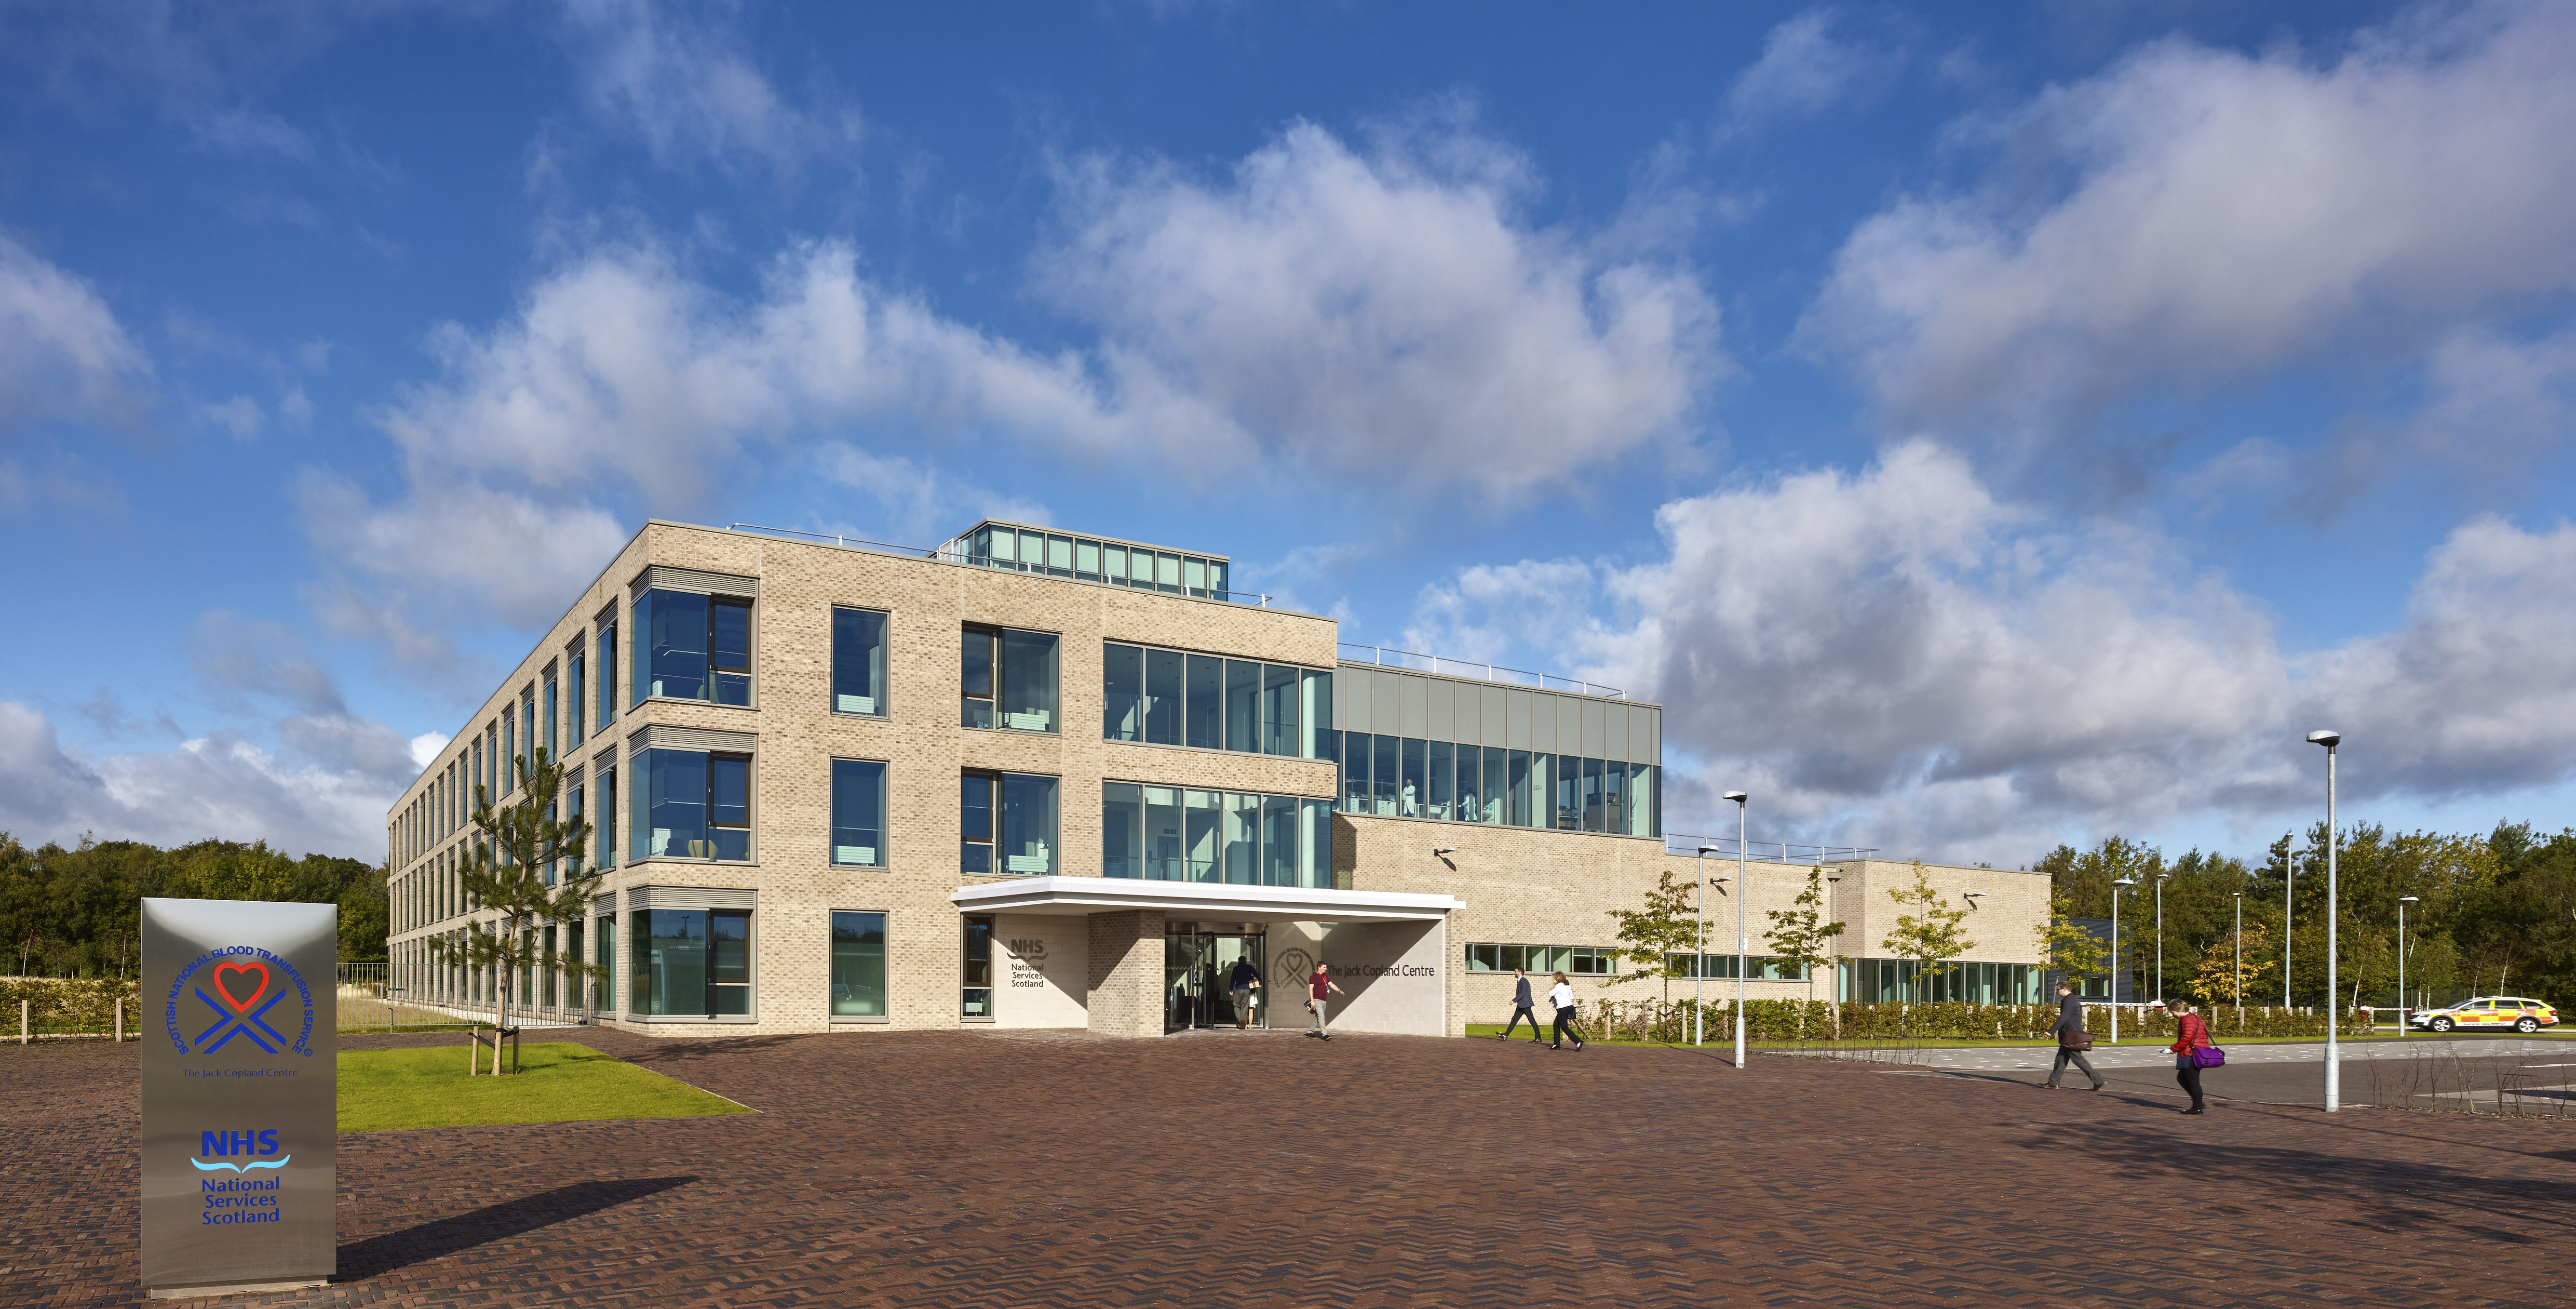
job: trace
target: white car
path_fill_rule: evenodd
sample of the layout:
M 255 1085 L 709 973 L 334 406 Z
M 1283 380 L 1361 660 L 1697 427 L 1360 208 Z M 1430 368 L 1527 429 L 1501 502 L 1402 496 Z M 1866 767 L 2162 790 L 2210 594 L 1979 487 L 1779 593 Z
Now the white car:
M 2553 1007 L 2541 1001 L 2518 997 L 2476 997 L 2445 1008 L 2412 1012 L 2407 1019 L 2411 1027 L 2443 1034 L 2456 1030 L 2483 1030 L 2510 1029 L 2525 1033 L 2557 1025 L 2559 1020 Z

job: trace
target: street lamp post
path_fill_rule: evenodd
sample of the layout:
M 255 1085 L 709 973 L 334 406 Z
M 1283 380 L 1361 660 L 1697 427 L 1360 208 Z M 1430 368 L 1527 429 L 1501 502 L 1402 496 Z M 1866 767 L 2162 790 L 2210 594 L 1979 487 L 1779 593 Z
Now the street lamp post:
M 2133 877 L 2114 879 L 2113 885 L 2110 1006 L 2111 1010 L 2111 1044 L 2116 1045 L 2119 1040 L 2119 1005 L 2118 982 L 2122 974 L 2120 948 L 2119 913 L 2121 888 L 2134 887 L 2138 880 Z
M 2235 904 L 2235 958 L 2232 987 L 2240 1028 L 2242 1023 L 2242 927 L 2243 891 L 2232 893 Z
M 1735 892 L 1739 913 L 1735 974 L 1738 985 L 1734 1016 L 1735 1026 L 1735 1067 L 1741 1069 L 1746 1065 L 1745 972 L 1746 939 L 1745 917 L 1749 886 L 1746 880 L 1745 844 L 1747 793 L 1740 791 L 1725 792 L 1723 798 L 1736 802 L 1739 807 L 1738 871 Z
M 2337 1040 L 2339 1021 L 2337 987 L 2337 880 L 2336 857 L 2340 839 L 2336 829 L 2336 766 L 2340 734 L 2330 729 L 2309 732 L 2308 741 L 2326 748 L 2328 760 L 2327 876 L 2328 880 L 2326 986 L 2328 1027 L 2326 1038 L 2324 1093 L 2326 1113 L 2339 1112 L 2339 1070 Z
M 2406 940 L 2405 929 L 2406 905 L 2420 902 L 2420 897 L 2411 894 L 2400 897 L 2398 903 L 2398 926 L 2397 941 L 2399 1030 L 2402 1038 L 2410 1033 L 2410 1012 L 2405 983 Z
M 2171 874 L 2159 872 L 2155 880 L 2155 905 L 2157 929 L 2156 964 L 2156 998 L 2160 1003 L 2167 997 L 2162 971 L 2164 959 L 2164 926 L 2162 913 L 2161 896 L 2163 886 Z
M 1694 1047 L 1703 1045 L 1704 1027 L 1705 913 L 1704 898 L 1707 887 L 1704 866 L 1705 855 L 1719 847 L 1700 844 L 1697 848 L 1696 875 L 1699 883 L 1694 896 L 1697 922 L 1693 960 L 1694 980 Z
M 2294 888 L 2297 849 L 2293 839 L 2285 855 L 2285 911 L 2281 951 L 2283 958 L 2283 1006 L 2286 1012 L 2292 1005 L 2291 954 L 2293 936 Z

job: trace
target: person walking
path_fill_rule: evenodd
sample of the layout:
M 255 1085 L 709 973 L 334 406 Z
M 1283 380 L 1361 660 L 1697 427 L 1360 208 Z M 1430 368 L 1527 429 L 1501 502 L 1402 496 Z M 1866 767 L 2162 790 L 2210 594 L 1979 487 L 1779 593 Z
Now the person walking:
M 1575 1001 L 1572 987 L 1565 973 L 1557 972 L 1553 974 L 1554 984 L 1549 993 L 1549 999 L 1555 1011 L 1554 1041 L 1549 1044 L 1549 1049 L 1560 1049 L 1565 1039 L 1571 1034 L 1577 1051 L 1583 1048 L 1584 1042 L 1575 1028 Z
M 2177 1084 L 2191 1097 L 2191 1107 L 2180 1112 L 2189 1115 L 2200 1115 L 2206 1112 L 2201 1076 L 2204 1069 L 2195 1061 L 2194 1050 L 2214 1047 L 2206 1021 L 2197 1014 L 2195 1007 L 2186 1001 L 2175 999 L 2167 1002 L 2167 1009 L 2177 1015 L 2177 1040 L 2169 1048 L 2177 1057 Z
M 1543 1027 L 1534 1013 L 1532 987 L 1524 969 L 1515 968 L 1515 992 L 1514 999 L 1515 1009 L 1510 1023 L 1498 1039 L 1508 1039 L 1525 1017 L 1528 1021 L 1533 1033 L 1531 1043 L 1544 1043 Z
M 2041 1089 L 2059 1089 L 2061 1077 L 2070 1062 L 2083 1071 L 2091 1083 L 2090 1089 L 2098 1092 L 2106 1083 L 2091 1066 L 2084 1052 L 2091 1044 L 2090 1034 L 2084 1030 L 2083 1006 L 2070 982 L 2061 981 L 2056 988 L 2059 998 L 2059 1017 L 2049 1031 L 2058 1041 L 2058 1050 L 2049 1076 Z
M 1319 958 L 1309 979 L 1311 994 L 1309 1007 L 1313 1017 L 1313 1025 L 1307 1036 L 1329 1040 L 1327 1021 L 1328 992 L 1343 992 L 1341 988 L 1330 980 L 1327 964 Z
M 1259 971 L 1247 957 L 1237 959 L 1230 971 L 1228 986 L 1239 1030 L 1247 1029 L 1252 1009 L 1253 992 L 1259 985 Z

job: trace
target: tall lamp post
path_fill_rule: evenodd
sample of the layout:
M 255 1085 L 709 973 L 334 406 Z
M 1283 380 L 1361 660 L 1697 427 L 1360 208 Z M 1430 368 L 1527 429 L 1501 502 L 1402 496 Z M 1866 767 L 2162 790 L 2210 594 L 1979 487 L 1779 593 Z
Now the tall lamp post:
M 2235 905 L 2235 920 L 2234 949 L 2235 959 L 2232 988 L 2235 1006 L 2241 1029 L 2242 1017 L 2242 927 L 2243 891 L 2232 893 Z
M 1749 885 L 1745 878 L 1745 843 L 1747 792 L 1731 791 L 1723 794 L 1723 798 L 1737 803 L 1739 808 L 1738 870 L 1735 892 L 1739 913 L 1735 974 L 1738 985 L 1738 994 L 1734 1008 L 1735 1034 L 1735 1067 L 1741 1069 L 1746 1065 L 1745 972 L 1746 937 L 1745 932 L 1745 916 Z
M 2406 940 L 2405 929 L 2405 914 L 2407 904 L 2420 903 L 2420 897 L 2411 894 L 2400 897 L 2398 903 L 2398 926 L 2397 941 L 2399 1030 L 2401 1037 L 2408 1035 L 2411 1029 L 2409 1021 L 2410 1011 L 2405 983 Z
M 1703 1044 L 1704 1030 L 1705 915 L 1704 900 L 1707 884 L 1704 868 L 1705 855 L 1719 848 L 1712 845 L 1699 845 L 1697 849 L 1696 873 L 1699 883 L 1694 895 L 1697 926 L 1693 959 L 1694 979 L 1694 1047 Z
M 2166 991 L 2162 972 L 2165 936 L 2161 900 L 2163 885 L 2172 874 L 2161 872 L 2155 878 L 2155 906 L 2157 930 L 2156 963 L 2156 999 L 2160 1004 L 2166 997 Z
M 2326 749 L 2328 760 L 2327 878 L 2328 882 L 2326 979 L 2328 1028 L 2326 1039 L 2324 1094 L 2326 1113 L 2339 1112 L 2339 1071 L 2337 1037 L 2340 1021 L 2337 996 L 2337 881 L 2336 856 L 2340 838 L 2336 830 L 2336 766 L 2340 734 L 2330 729 L 2309 732 L 2307 740 Z
M 2297 850 L 2294 839 L 2285 858 L 2285 910 L 2282 949 L 2283 960 L 2284 1010 L 2292 1007 L 2291 953 L 2293 937 L 2294 887 Z
M 2119 1042 L 2119 1005 L 2118 982 L 2122 974 L 2120 947 L 2119 914 L 2121 889 L 2137 885 L 2136 877 L 2114 879 L 2113 886 L 2110 1006 L 2111 1010 L 2111 1043 L 2115 1045 Z

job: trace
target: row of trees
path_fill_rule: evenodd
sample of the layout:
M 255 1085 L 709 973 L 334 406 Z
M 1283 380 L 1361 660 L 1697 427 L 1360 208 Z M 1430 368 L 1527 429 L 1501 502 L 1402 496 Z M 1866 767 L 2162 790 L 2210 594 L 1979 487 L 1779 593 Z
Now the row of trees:
M 2404 967 L 2407 989 L 2418 997 L 2469 992 L 2576 998 L 2576 830 L 2542 835 L 2526 823 L 2508 823 L 2483 836 L 2390 832 L 2375 823 L 2346 827 L 2336 854 L 2337 998 L 2344 1003 L 2394 1000 L 2398 981 L 2400 904 L 2404 896 Z M 2122 952 L 2141 992 L 2154 989 L 2160 944 L 2165 987 L 2211 1002 L 2233 1002 L 2240 984 L 2245 1003 L 2283 1003 L 2283 944 L 2288 952 L 2288 1004 L 2327 1005 L 2325 831 L 2321 823 L 2300 838 L 2275 841 L 2260 864 L 2194 850 L 2169 863 L 2156 848 L 2114 836 L 2083 852 L 2063 845 L 2034 865 L 2051 876 L 2056 925 L 2050 936 L 2052 961 L 2067 960 L 2083 948 L 2064 928 L 2071 918 L 2109 918 L 2115 881 L 2137 879 L 2121 900 Z M 2241 974 L 2237 922 L 2242 905 Z
M 1669 1004 L 1672 979 L 1692 977 L 1692 956 L 1703 948 L 1705 928 L 1694 884 L 1679 883 L 1668 868 L 1638 910 L 1613 910 L 1622 957 L 1637 967 L 1622 980 L 1656 976 L 1664 980 L 1664 1000 Z M 1891 956 L 1916 963 L 1918 976 L 1964 958 L 1977 947 L 1963 926 L 1970 911 L 1952 904 L 1931 884 L 1922 863 L 1916 861 L 1912 886 L 1892 888 L 1888 896 L 1902 909 L 1890 933 L 1880 944 Z M 1765 911 L 1764 949 L 1754 955 L 1792 967 L 1813 985 L 1819 969 L 1831 960 L 1832 943 L 1847 931 L 1847 923 L 1826 920 L 1824 868 L 1809 868 L 1806 883 L 1789 908 Z
M 385 959 L 388 918 L 383 869 L 364 861 L 318 854 L 293 858 L 264 844 L 209 840 L 169 849 L 141 842 L 84 840 L 70 850 L 52 842 L 30 849 L 5 832 L 0 837 L 0 970 L 24 976 L 130 978 L 136 975 L 141 898 L 152 897 L 337 903 L 340 909 L 340 958 L 345 961 Z

